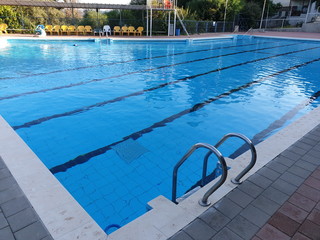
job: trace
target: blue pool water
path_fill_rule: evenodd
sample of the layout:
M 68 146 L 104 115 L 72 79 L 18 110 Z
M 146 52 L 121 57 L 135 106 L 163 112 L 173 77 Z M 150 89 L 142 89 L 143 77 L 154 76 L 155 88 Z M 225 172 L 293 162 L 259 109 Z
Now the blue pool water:
M 186 43 L 157 43 L 137 42 L 133 43 L 81 41 L 77 42 L 63 41 L 0 40 L 0 113 L 35 152 L 50 170 L 103 229 L 110 224 L 124 225 L 145 212 L 147 202 L 159 195 L 171 197 L 172 170 L 175 164 L 192 145 L 198 142 L 215 143 L 226 133 L 237 132 L 244 134 L 258 143 L 319 105 L 320 77 L 320 42 L 254 38 L 234 38 L 236 39 Z M 199 151 L 179 170 L 178 195 L 182 195 L 200 179 L 203 152 Z M 234 152 L 243 143 L 233 140 L 220 147 L 223 154 L 235 156 Z M 215 168 L 215 160 L 211 160 L 208 174 Z

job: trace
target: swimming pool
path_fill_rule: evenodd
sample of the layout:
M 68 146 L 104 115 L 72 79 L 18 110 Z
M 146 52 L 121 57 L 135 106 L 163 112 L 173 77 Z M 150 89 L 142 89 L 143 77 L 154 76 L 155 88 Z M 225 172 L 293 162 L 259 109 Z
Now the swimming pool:
M 228 132 L 240 132 L 259 142 L 318 105 L 319 77 L 319 56 L 320 42 L 287 41 L 274 39 L 238 38 L 240 39 L 186 43 L 113 43 L 86 41 L 77 42 L 59 41 L 35 41 L 9 40 L 0 46 L 0 109 L 3 116 L 102 228 L 112 224 L 123 225 L 145 212 L 147 202 L 160 194 L 170 198 L 173 166 L 195 142 L 214 143 Z M 180 196 L 200 178 L 202 161 L 197 160 L 198 154 L 180 169 L 178 192 Z M 221 150 L 225 155 L 232 154 L 239 142 L 223 145 Z M 211 162 L 210 171 L 216 165 Z

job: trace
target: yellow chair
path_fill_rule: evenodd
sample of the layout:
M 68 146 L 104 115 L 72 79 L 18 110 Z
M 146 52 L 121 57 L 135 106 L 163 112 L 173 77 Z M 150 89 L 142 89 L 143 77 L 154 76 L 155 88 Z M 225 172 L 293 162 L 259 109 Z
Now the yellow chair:
M 78 26 L 76 30 L 77 30 L 77 35 L 81 34 L 84 35 L 84 30 L 85 32 L 84 26 L 80 26 L 82 25 Z
M 84 27 L 84 33 L 87 34 L 92 35 L 93 34 L 92 27 L 87 25 L 87 26 Z
M 68 30 L 68 35 L 75 34 L 77 34 L 77 31 L 75 26 L 71 25 L 70 25 L 67 30 Z
M 49 33 L 51 35 L 52 34 L 52 30 L 53 26 L 51 25 L 46 25 L 45 28 L 46 33 Z
M 62 25 L 60 31 L 62 36 L 65 32 L 66 35 L 68 35 L 68 26 L 64 25 Z
M 8 27 L 6 23 L 2 23 L 1 25 L 0 23 L 0 34 L 4 33 L 7 34 L 7 29 Z
M 142 36 L 142 31 L 143 33 L 144 28 L 140 26 L 140 27 L 137 28 L 135 32 L 136 35 L 140 34 L 138 35 Z
M 116 34 L 117 32 L 120 36 L 121 32 L 120 26 L 114 26 L 113 31 L 115 36 Z
M 121 35 L 125 34 L 124 33 L 129 35 L 128 31 L 128 27 L 124 26 L 121 28 Z
M 54 33 L 57 33 L 57 35 L 60 35 L 60 29 L 61 29 L 60 25 L 57 25 L 53 26 L 53 27 L 51 31 L 52 36 Z
M 129 26 L 127 31 L 128 37 L 130 34 L 135 35 L 135 31 L 136 32 L 134 27 L 133 26 Z

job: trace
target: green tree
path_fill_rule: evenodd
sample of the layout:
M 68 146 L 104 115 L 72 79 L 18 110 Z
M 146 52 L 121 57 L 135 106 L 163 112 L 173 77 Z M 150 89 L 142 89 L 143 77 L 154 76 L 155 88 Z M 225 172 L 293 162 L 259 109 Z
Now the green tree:
M 94 28 L 101 28 L 105 25 L 108 24 L 108 17 L 106 14 L 90 10 L 86 10 L 82 20 L 80 23 L 82 25 L 89 25 Z

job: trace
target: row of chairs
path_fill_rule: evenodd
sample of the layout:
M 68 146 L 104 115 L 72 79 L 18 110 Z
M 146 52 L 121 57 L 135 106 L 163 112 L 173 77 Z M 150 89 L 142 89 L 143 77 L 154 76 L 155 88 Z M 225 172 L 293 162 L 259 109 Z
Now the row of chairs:
M 0 34 L 4 33 L 7 34 L 7 28 L 8 28 L 7 24 L 3 23 L 1 23 L 0 26 Z
M 132 26 L 127 27 L 125 26 L 124 26 L 120 28 L 120 26 L 114 26 L 113 31 L 115 36 L 116 34 L 121 35 L 127 34 L 128 36 L 132 34 L 134 36 L 138 35 L 142 36 L 142 33 L 144 29 L 145 28 L 141 27 L 141 26 L 136 29 Z
M 55 34 L 60 35 L 66 34 L 67 35 L 92 35 L 93 33 L 92 27 L 90 26 L 81 26 L 81 25 L 76 27 L 72 25 L 69 26 L 65 25 L 59 26 L 61 25 L 53 25 L 55 26 L 50 25 L 46 25 L 45 28 L 46 33 L 53 35 Z

